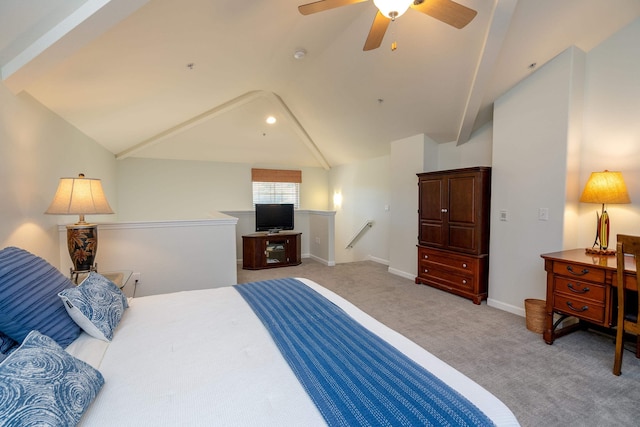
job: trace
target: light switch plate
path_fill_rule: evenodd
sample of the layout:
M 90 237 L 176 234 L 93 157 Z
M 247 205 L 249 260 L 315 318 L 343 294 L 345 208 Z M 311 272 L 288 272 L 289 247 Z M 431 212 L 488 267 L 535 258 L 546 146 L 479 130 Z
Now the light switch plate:
M 538 217 L 539 220 L 542 221 L 548 221 L 549 219 L 549 209 L 547 208 L 539 208 Z

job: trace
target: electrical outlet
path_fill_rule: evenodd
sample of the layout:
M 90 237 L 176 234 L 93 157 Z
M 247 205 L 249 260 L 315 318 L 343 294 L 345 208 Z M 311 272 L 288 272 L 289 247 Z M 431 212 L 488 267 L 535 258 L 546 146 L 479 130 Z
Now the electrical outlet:
M 141 273 L 139 272 L 136 272 L 132 273 L 130 281 L 135 285 L 139 285 L 141 282 Z
M 315 243 L 319 245 L 321 242 L 320 237 L 315 237 Z
M 508 221 L 509 217 L 508 211 L 506 210 L 500 210 L 499 213 L 500 217 L 500 221 Z

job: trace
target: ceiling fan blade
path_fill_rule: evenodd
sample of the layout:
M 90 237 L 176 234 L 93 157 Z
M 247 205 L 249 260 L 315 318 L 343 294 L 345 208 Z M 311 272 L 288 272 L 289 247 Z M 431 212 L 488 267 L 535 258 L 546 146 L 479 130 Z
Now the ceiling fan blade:
M 298 6 L 299 12 L 303 15 L 307 15 L 339 7 L 362 2 L 366 1 L 368 0 L 322 0 Z
M 472 21 L 478 12 L 474 10 L 450 0 L 424 0 L 418 4 L 414 3 L 411 8 L 430 16 L 454 27 L 458 29 L 462 28 Z
M 366 40 L 365 44 L 363 48 L 364 51 L 372 50 L 377 48 L 381 45 L 383 38 L 391 20 L 383 15 L 379 10 L 375 17 Z

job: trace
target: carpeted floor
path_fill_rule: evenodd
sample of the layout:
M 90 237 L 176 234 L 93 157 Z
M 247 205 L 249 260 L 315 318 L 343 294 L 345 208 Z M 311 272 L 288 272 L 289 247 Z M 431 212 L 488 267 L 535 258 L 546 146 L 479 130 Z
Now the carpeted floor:
M 591 331 L 579 331 L 558 339 L 551 346 L 544 343 L 541 336 L 526 329 L 524 318 L 482 304 L 478 306 L 470 301 L 388 273 L 386 266 L 370 261 L 340 264 L 334 267 L 329 267 L 305 258 L 300 266 L 252 271 L 238 269 L 238 282 L 242 283 L 278 277 L 307 277 L 342 296 L 383 323 L 401 333 L 451 365 L 487 389 L 508 405 L 523 426 L 640 426 L 640 361 L 629 351 L 625 352 L 621 377 L 611 374 L 614 351 L 613 338 Z

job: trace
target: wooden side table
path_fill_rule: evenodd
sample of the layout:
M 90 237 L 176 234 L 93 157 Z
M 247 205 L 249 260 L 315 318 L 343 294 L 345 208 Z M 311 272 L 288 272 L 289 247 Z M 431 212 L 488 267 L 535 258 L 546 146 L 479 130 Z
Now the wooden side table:
M 547 344 L 552 344 L 554 339 L 576 329 L 580 325 L 571 325 L 560 330 L 556 330 L 562 320 L 569 316 L 577 318 L 582 322 L 587 322 L 608 329 L 614 327 L 617 302 L 614 295 L 617 284 L 616 269 L 616 257 L 586 254 L 584 249 L 575 249 L 540 255 L 545 261 L 545 269 L 547 273 L 546 314 L 545 328 L 543 334 L 543 338 Z M 635 264 L 632 257 L 625 255 L 624 287 L 632 291 L 638 291 L 638 285 L 635 275 Z M 554 322 L 554 314 L 561 315 L 560 319 Z
M 119 287 L 128 298 L 133 297 L 134 295 L 134 286 L 127 286 L 129 281 L 132 276 L 133 271 L 129 270 L 118 270 L 120 271 L 98 272 L 97 273 L 103 276 L 111 281 Z M 89 273 L 80 273 L 74 279 L 72 276 L 72 281 L 77 284 L 80 284 L 87 277 Z

